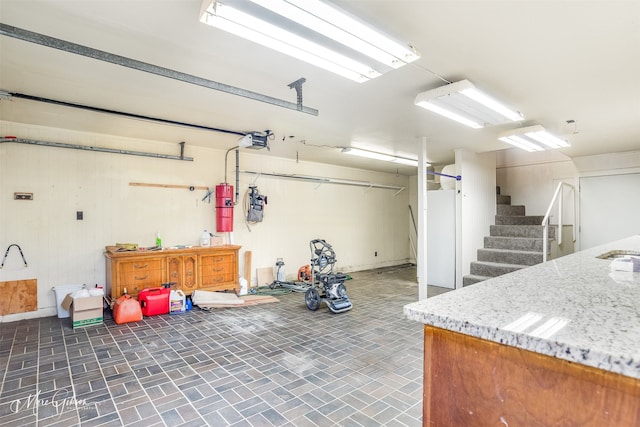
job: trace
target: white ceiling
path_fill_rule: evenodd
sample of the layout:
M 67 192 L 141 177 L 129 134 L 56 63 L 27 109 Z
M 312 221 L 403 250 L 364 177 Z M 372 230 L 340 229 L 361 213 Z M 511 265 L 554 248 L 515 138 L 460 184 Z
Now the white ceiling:
M 354 146 L 416 158 L 422 136 L 427 138 L 427 159 L 435 164 L 451 164 L 456 147 L 482 152 L 509 148 L 495 135 L 518 124 L 475 130 L 444 119 L 412 104 L 418 92 L 464 78 L 526 115 L 524 125 L 539 124 L 569 140 L 572 147 L 560 150 L 569 157 L 640 149 L 640 1 L 525 1 L 335 0 L 339 6 L 416 47 L 423 56 L 418 61 L 361 85 L 199 23 L 200 0 L 42 0 L 0 0 L 0 23 L 16 27 L 295 103 L 297 94 L 287 85 L 303 76 L 303 106 L 320 110 L 317 116 L 135 70 L 5 36 L 0 36 L 0 90 L 240 132 L 273 130 L 270 153 L 263 149 L 260 154 L 394 172 L 396 165 L 342 155 L 337 147 Z M 111 134 L 226 149 L 234 146 L 238 136 L 126 118 L 16 98 L 0 101 L 0 119 Z M 416 169 L 400 166 L 399 173 L 414 174 Z

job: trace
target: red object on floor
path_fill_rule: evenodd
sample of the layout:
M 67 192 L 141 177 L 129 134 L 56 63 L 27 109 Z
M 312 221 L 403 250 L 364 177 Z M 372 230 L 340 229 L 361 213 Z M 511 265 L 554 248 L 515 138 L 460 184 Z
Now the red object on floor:
M 144 289 L 138 293 L 138 300 L 140 304 L 142 313 L 145 316 L 149 316 L 165 314 L 169 313 L 169 309 L 170 301 L 169 303 L 171 289 L 162 287 L 158 287 L 154 288 L 150 288 Z
M 123 295 L 115 301 L 112 311 L 113 318 L 116 324 L 120 324 L 141 321 L 143 317 L 140 305 L 138 301 L 129 295 Z

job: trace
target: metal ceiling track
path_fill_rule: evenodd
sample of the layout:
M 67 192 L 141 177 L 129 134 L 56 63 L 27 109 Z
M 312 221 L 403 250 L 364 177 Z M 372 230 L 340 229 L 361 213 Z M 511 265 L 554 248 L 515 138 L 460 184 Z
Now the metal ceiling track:
M 48 36 L 1 23 L 0 24 L 0 35 L 3 35 L 25 41 L 98 60 L 149 73 L 195 85 L 255 100 L 317 116 L 318 110 L 291 102 L 275 98 L 262 94 L 217 82 L 174 70 L 158 66 L 122 56 Z
M 63 143 L 28 139 L 9 137 L 0 137 L 0 143 L 14 143 L 61 148 L 100 152 L 148 157 L 174 160 L 191 161 L 195 160 L 191 157 L 184 157 L 184 142 L 180 143 L 181 155 L 171 155 L 155 153 L 137 151 L 116 149 L 103 147 L 88 146 L 76 144 Z
M 212 131 L 243 136 L 247 135 L 247 132 L 242 132 L 229 130 L 201 125 L 142 115 L 115 110 L 57 100 L 31 95 L 4 91 L 0 89 L 0 100 L 12 98 L 17 98 L 63 106 L 73 108 L 77 108 L 95 112 L 123 116 L 132 119 L 137 119 L 162 123 L 162 124 L 182 126 L 202 130 Z

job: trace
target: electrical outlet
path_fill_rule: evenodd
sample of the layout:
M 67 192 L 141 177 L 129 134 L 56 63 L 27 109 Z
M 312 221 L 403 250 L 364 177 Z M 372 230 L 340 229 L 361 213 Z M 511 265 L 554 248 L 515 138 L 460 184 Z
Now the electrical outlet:
M 374 253 L 375 258 L 376 257 L 378 256 L 378 252 L 376 250 Z
M 83 220 L 83 211 L 77 211 L 76 214 L 76 219 L 79 220 Z

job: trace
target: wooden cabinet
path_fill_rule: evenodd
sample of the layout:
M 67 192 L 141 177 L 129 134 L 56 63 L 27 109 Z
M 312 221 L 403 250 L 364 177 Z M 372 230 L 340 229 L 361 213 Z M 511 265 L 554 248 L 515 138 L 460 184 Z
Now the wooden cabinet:
M 219 285 L 233 280 L 234 272 L 237 272 L 237 257 L 231 252 L 222 252 L 218 254 L 204 255 L 200 256 L 200 270 L 201 284 L 206 287 Z
M 425 325 L 423 408 L 423 425 L 438 427 L 458 426 L 473 427 L 498 426 L 538 426 L 601 427 L 640 426 L 640 381 L 630 377 L 466 335 Z
M 123 294 L 125 288 L 130 295 L 136 296 L 141 289 L 156 287 L 168 282 L 176 282 L 174 289 L 180 289 L 189 294 L 198 289 L 213 291 L 231 290 L 237 292 L 239 288 L 238 275 L 238 253 L 240 246 L 230 245 L 223 245 L 209 248 L 197 247 L 182 249 L 168 249 L 161 251 L 146 252 L 142 251 L 132 251 L 118 252 L 116 247 L 110 246 L 106 247 L 105 255 L 106 265 L 106 282 L 107 292 L 112 298 L 116 298 Z
M 167 257 L 167 282 L 176 282 L 176 289 L 182 289 L 185 293 L 190 294 L 196 289 L 198 284 L 197 277 L 197 267 L 198 263 L 197 258 L 197 254 L 193 253 L 194 254 L 178 255 L 172 255 Z

